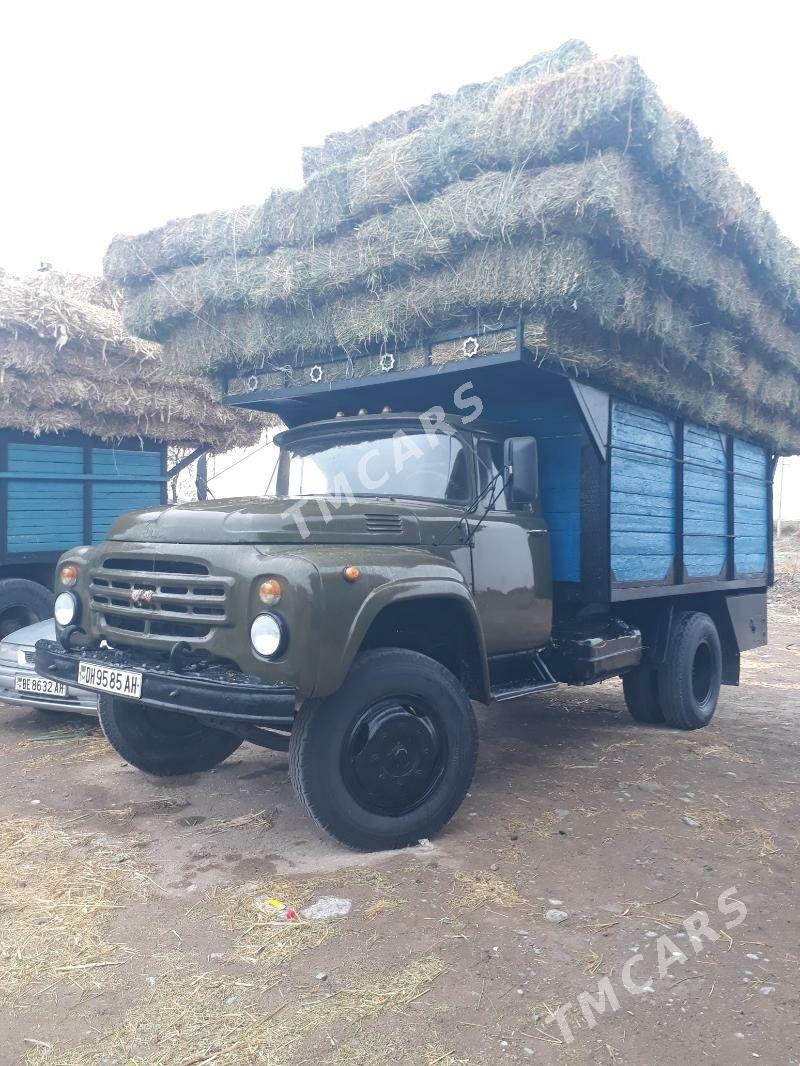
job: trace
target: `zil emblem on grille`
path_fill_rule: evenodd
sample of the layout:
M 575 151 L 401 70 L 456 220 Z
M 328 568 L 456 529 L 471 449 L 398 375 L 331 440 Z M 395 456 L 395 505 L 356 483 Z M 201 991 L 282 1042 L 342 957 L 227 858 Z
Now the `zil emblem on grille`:
M 148 588 L 137 588 L 135 587 L 131 589 L 131 602 L 134 607 L 145 608 L 153 608 L 155 604 L 155 590 Z

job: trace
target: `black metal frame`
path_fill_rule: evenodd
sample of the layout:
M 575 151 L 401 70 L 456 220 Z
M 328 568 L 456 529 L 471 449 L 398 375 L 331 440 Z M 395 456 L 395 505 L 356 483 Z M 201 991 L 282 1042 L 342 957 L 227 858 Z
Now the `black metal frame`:
M 76 684 L 79 661 L 87 661 L 111 668 L 137 671 L 142 673 L 141 699 L 135 703 L 208 719 L 211 725 L 215 720 L 288 730 L 293 722 L 296 688 L 287 685 L 267 684 L 257 678 L 223 666 L 211 664 L 182 673 L 170 668 L 169 660 L 129 649 L 73 648 L 68 650 L 52 640 L 40 640 L 36 645 L 36 669 L 38 673 L 76 688 L 97 691 Z

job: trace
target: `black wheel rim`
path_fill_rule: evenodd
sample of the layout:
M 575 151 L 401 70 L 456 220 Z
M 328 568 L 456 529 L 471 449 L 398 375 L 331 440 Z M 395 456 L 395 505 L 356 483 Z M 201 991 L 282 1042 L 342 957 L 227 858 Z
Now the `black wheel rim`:
M 0 639 L 3 639 L 18 630 L 41 620 L 37 612 L 32 608 L 23 604 L 10 604 L 0 614 Z
M 697 646 L 692 666 L 692 672 L 691 681 L 694 698 L 701 707 L 707 703 L 712 695 L 714 671 L 714 658 L 711 646 L 704 641 Z
M 446 739 L 437 714 L 426 702 L 414 697 L 397 696 L 380 701 L 367 707 L 355 720 L 343 740 L 341 756 L 342 777 L 350 794 L 362 808 L 377 814 L 398 817 L 419 807 L 436 789 L 444 773 L 447 753 Z

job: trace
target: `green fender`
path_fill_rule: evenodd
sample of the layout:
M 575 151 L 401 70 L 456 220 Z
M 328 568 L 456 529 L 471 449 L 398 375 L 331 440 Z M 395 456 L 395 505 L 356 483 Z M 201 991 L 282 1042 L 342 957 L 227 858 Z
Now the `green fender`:
M 372 624 L 383 610 L 397 603 L 430 599 L 448 599 L 458 603 L 474 637 L 481 673 L 478 679 L 480 699 L 488 704 L 490 691 L 488 664 L 482 628 L 471 592 L 457 571 L 453 571 L 453 578 L 444 573 L 437 576 L 424 576 L 394 577 L 375 587 L 363 601 L 351 624 L 342 649 L 340 675 L 333 684 L 324 684 L 328 691 L 316 693 L 322 697 L 341 685 Z

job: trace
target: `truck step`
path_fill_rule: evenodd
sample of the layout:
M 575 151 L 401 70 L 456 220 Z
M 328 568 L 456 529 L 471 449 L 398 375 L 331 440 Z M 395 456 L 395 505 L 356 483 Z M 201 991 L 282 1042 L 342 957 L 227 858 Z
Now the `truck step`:
M 506 688 L 502 687 L 491 690 L 491 695 L 493 702 L 503 702 L 527 696 L 533 694 L 554 689 L 558 687 L 559 683 L 555 681 L 543 682 L 533 683 L 520 687 L 510 687 Z
M 506 661 L 501 664 L 505 669 L 498 669 L 501 663 L 493 662 L 495 676 L 491 688 L 491 694 L 493 702 L 502 702 L 557 688 L 559 684 L 553 677 L 538 653 L 526 653 L 524 657 L 526 669 L 523 676 L 510 677 L 513 672 L 508 670 L 508 661 L 512 656 L 497 657 Z M 518 661 L 517 666 L 522 665 Z

